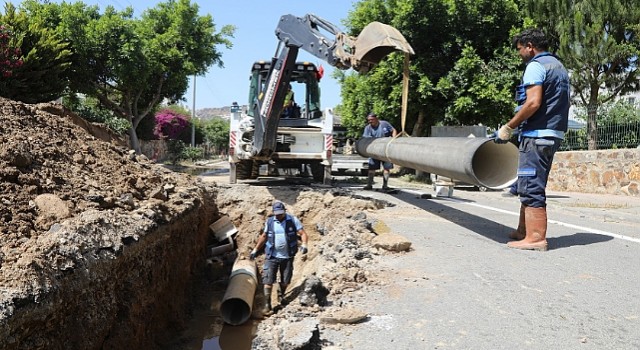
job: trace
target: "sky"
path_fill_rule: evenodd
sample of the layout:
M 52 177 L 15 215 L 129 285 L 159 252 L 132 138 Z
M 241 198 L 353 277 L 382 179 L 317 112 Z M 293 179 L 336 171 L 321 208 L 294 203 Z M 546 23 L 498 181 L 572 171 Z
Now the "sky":
M 195 110 L 206 108 L 229 106 L 235 101 L 242 105 L 248 104 L 248 94 L 250 69 L 253 62 L 259 60 L 270 60 L 275 53 L 278 41 L 275 35 L 275 29 L 281 15 L 290 14 L 301 17 L 308 13 L 314 14 L 343 29 L 342 20 L 346 18 L 356 1 L 346 0 L 313 1 L 285 0 L 258 1 L 254 0 L 191 0 L 200 7 L 199 15 L 211 14 L 217 32 L 225 25 L 234 25 L 236 29 L 232 42 L 234 47 L 227 49 L 223 44 L 216 47 L 222 53 L 223 69 L 215 65 L 210 67 L 206 75 L 196 77 L 195 90 Z M 321 95 L 322 108 L 332 108 L 340 103 L 340 87 L 337 81 L 331 77 L 333 68 L 324 61 L 300 49 L 297 61 L 304 60 L 323 65 L 325 71 L 324 78 L 320 81 Z M 151 8 L 161 1 L 155 0 L 84 0 L 85 3 L 99 5 L 101 13 L 108 4 L 119 10 L 132 6 L 137 17 L 146 9 Z M 185 95 L 185 106 L 192 111 L 194 104 L 194 85 L 192 79 Z

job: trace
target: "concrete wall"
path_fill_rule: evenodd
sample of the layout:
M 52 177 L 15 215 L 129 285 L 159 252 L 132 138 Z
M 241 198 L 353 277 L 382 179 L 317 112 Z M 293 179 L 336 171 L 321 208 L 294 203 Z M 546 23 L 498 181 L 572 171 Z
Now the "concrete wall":
M 640 196 L 640 149 L 621 149 L 619 150 L 577 151 L 569 151 L 556 153 L 547 188 L 554 191 L 563 191 Z

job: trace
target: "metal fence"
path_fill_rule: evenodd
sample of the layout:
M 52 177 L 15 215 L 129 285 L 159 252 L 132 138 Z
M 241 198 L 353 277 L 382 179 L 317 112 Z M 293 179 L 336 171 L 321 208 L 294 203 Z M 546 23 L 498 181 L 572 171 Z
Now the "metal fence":
M 610 149 L 633 148 L 640 147 L 640 121 L 623 123 L 606 123 L 600 122 L 597 126 L 597 133 L 598 135 L 596 144 L 598 149 Z M 565 138 L 560 149 L 561 151 L 580 150 L 588 150 L 588 135 L 587 126 L 579 129 L 571 129 L 565 134 Z

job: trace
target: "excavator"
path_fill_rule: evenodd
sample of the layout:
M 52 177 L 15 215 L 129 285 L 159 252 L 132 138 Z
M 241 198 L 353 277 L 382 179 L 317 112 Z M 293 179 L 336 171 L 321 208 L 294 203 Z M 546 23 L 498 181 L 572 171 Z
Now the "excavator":
M 261 175 L 283 175 L 310 172 L 314 180 L 330 185 L 332 160 L 334 119 L 330 110 L 321 111 L 320 106 L 320 92 L 318 84 L 323 71 L 312 63 L 296 61 L 301 49 L 323 60 L 332 66 L 342 70 L 353 69 L 360 73 L 367 73 L 389 54 L 396 51 L 414 55 L 412 47 L 398 30 L 388 25 L 378 22 L 369 23 L 356 38 L 346 34 L 333 24 L 313 14 L 300 17 L 288 14 L 281 16 L 275 31 L 278 43 L 274 57 L 269 61 L 257 61 L 252 65 L 248 109 L 246 116 L 236 104 L 231 109 L 229 153 L 230 169 L 230 182 L 234 183 L 239 179 L 254 179 Z M 304 86 L 303 105 L 284 106 L 292 83 Z

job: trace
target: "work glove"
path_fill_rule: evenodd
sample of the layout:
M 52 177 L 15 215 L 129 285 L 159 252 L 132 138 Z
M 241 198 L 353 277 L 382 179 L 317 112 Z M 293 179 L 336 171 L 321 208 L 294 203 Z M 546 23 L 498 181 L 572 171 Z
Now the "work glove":
M 301 253 L 303 254 L 307 254 L 308 250 L 306 246 L 304 245 L 302 245 L 301 248 Z
M 502 144 L 507 143 L 511 138 L 513 134 L 514 130 L 507 125 L 505 124 L 498 130 L 494 133 L 493 137 L 492 137 L 495 143 Z
M 249 256 L 250 260 L 254 260 L 256 258 L 257 254 L 257 253 L 256 249 L 253 249 L 250 254 Z

